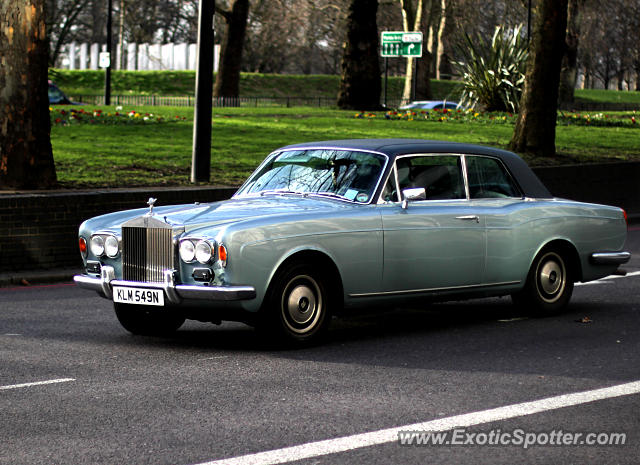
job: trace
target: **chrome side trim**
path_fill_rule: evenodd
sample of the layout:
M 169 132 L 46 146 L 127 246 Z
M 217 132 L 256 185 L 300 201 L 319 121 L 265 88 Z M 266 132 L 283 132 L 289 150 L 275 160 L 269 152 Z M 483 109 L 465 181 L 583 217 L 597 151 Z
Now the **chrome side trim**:
M 626 263 L 630 260 L 631 254 L 623 251 L 624 252 L 595 252 L 590 255 L 590 262 L 597 265 L 618 265 Z
M 465 216 L 460 216 L 454 217 L 459 220 L 474 221 L 479 224 L 480 220 L 479 216 L 475 215 L 463 215 Z
M 175 274 L 173 270 L 166 270 L 164 275 L 165 281 L 161 283 L 151 282 L 137 282 L 114 279 L 114 268 L 109 266 L 103 266 L 101 276 L 78 275 L 74 276 L 74 281 L 79 287 L 97 292 L 102 296 L 111 300 L 113 286 L 159 289 L 163 290 L 172 304 L 177 304 L 183 301 L 197 300 L 220 301 L 227 301 L 248 300 L 256 298 L 255 288 L 251 286 L 204 286 L 175 284 Z
M 217 286 L 213 286 L 177 285 L 176 288 L 177 293 L 185 300 L 202 300 L 225 301 L 250 300 L 256 298 L 256 292 L 254 288 L 250 286 L 231 286 L 227 287 Z
M 419 289 L 395 291 L 390 291 L 374 293 L 350 294 L 348 296 L 354 298 L 367 297 L 387 296 L 400 295 L 408 295 L 424 293 L 448 291 L 463 290 L 476 289 L 490 287 L 494 287 L 506 285 L 513 285 L 521 283 L 521 281 L 512 281 L 508 282 L 504 282 L 484 284 L 467 285 L 461 286 L 447 287 L 433 288 Z

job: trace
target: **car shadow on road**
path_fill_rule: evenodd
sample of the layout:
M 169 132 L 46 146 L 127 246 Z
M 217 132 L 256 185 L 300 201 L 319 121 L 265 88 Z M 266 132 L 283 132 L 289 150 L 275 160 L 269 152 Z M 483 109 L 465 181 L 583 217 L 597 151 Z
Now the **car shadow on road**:
M 512 305 L 509 299 L 481 299 L 473 301 L 431 304 L 420 308 L 374 309 L 333 320 L 326 339 L 312 347 L 294 348 L 279 345 L 263 338 L 254 329 L 239 323 L 224 323 L 216 328 L 206 324 L 189 323 L 172 337 L 160 338 L 132 336 L 124 333 L 117 336 L 118 343 L 145 349 L 173 351 L 195 350 L 216 356 L 220 355 L 245 357 L 257 354 L 276 360 L 358 365 L 389 368 L 486 372 L 507 372 L 558 376 L 624 378 L 632 368 L 625 365 L 623 354 L 633 344 L 640 347 L 640 326 L 630 327 L 615 314 L 620 305 L 576 301 L 563 313 L 549 317 L 530 317 Z
M 448 371 L 523 373 L 544 376 L 598 377 L 627 379 L 635 370 L 626 355 L 640 351 L 640 329 L 637 324 L 640 315 L 629 308 L 622 319 L 620 305 L 574 301 L 564 313 L 546 317 L 529 316 L 511 305 L 508 299 L 485 299 L 470 302 L 434 304 L 425 309 L 400 309 L 396 311 L 347 318 L 335 324 L 324 346 L 295 352 L 280 353 L 284 357 L 316 361 L 398 368 Z

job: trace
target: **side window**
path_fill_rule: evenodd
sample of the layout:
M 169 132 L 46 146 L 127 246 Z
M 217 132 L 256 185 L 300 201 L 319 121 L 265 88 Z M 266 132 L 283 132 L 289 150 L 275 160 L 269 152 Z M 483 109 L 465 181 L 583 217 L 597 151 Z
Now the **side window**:
M 460 157 L 451 155 L 436 155 L 429 156 L 404 157 L 397 160 L 396 164 L 398 175 L 398 179 L 401 191 L 408 188 L 425 188 L 426 200 L 466 199 Z
M 492 198 L 521 197 L 521 193 L 500 161 L 492 158 L 476 156 L 467 156 L 466 159 L 470 198 Z

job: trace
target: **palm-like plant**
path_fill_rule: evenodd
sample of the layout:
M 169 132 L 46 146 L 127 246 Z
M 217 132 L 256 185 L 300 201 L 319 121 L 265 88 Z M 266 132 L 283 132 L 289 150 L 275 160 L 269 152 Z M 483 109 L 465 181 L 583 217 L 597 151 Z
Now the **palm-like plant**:
M 487 111 L 506 111 L 517 112 L 524 82 L 524 75 L 528 53 L 527 42 L 522 33 L 522 24 L 511 30 L 507 30 L 502 26 L 496 27 L 490 43 L 478 35 L 474 38 L 465 33 L 463 46 L 458 47 L 458 51 L 463 60 L 453 63 L 463 80 L 463 89 L 461 104 L 471 108 L 481 107 Z

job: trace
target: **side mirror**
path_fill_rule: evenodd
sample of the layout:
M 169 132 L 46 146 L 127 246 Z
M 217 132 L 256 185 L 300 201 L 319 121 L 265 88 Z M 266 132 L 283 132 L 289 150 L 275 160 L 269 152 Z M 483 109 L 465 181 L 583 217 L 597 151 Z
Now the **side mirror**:
M 408 207 L 408 201 L 426 200 L 426 192 L 424 188 L 408 188 L 403 190 L 402 191 L 402 208 L 405 209 Z

